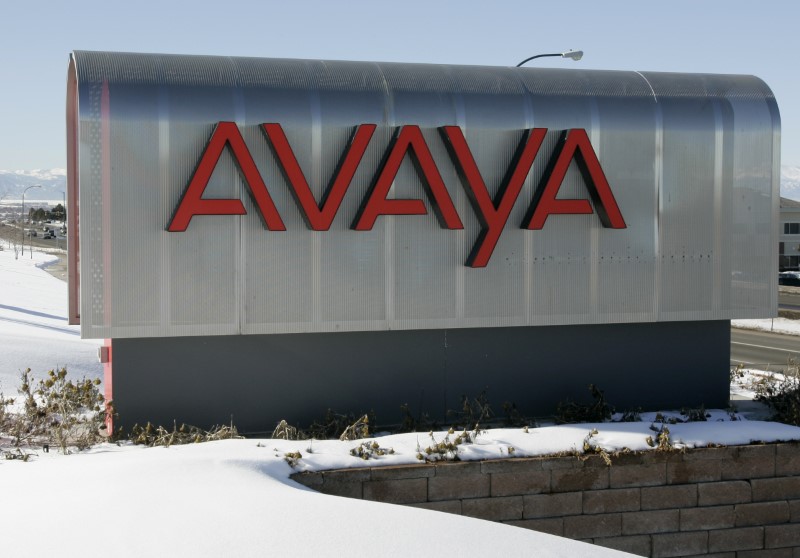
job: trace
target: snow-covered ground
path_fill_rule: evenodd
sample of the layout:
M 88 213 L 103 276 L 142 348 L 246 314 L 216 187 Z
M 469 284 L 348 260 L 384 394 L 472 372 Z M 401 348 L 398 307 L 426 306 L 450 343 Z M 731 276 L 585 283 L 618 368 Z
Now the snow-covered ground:
M 794 335 L 800 335 L 800 320 L 793 320 L 785 318 L 776 318 L 772 319 L 751 319 L 731 320 L 732 327 L 765 331 Z
M 256 440 L 215 442 L 181 447 L 146 449 L 110 446 L 77 455 L 39 459 L 31 463 L 12 462 L 0 463 L 0 492 L 3 501 L 0 525 L 0 552 L 4 556 L 82 557 L 92 552 L 115 557 L 228 557 L 459 556 L 615 557 L 623 553 L 505 525 L 413 508 L 321 495 L 288 480 L 291 470 L 284 460 L 274 457 L 270 447 L 258 447 Z
M 49 369 L 67 367 L 72 377 L 102 378 L 102 367 L 97 358 L 97 349 L 101 343 L 94 340 L 81 340 L 78 326 L 68 326 L 67 321 L 67 287 L 65 283 L 53 277 L 41 268 L 57 260 L 56 256 L 34 251 L 32 255 L 28 249 L 16 259 L 13 250 L 6 248 L 0 250 L 0 392 L 14 396 L 22 370 L 30 367 L 35 377 L 43 377 Z
M 0 552 L 3 556 L 84 556 L 91 551 L 117 556 L 190 556 L 194 558 L 228 556 L 332 556 L 355 555 L 398 556 L 492 556 L 589 557 L 622 556 L 620 552 L 514 527 L 420 509 L 326 496 L 307 489 L 288 479 L 294 471 L 414 463 L 427 447 L 458 433 L 437 432 L 382 436 L 374 441 L 392 453 L 365 461 L 349 454 L 360 442 L 255 440 L 234 440 L 165 448 L 104 444 L 87 451 L 67 456 L 37 451 L 29 462 L 0 461 Z M 66 325 L 66 286 L 40 268 L 53 258 L 38 253 L 18 259 L 9 251 L 0 251 L 0 378 L 6 395 L 13 395 L 20 370 L 30 366 L 39 377 L 55 366 L 67 366 L 72 377 L 101 377 L 101 368 L 96 357 L 97 341 L 80 340 L 77 328 Z M 458 447 L 462 461 L 579 451 L 594 428 L 590 443 L 608 450 L 648 450 L 655 413 L 643 413 L 641 422 L 497 429 L 481 432 L 472 443 Z M 800 439 L 800 428 L 760 421 L 732 420 L 726 411 L 711 411 L 707 421 L 668 425 L 674 445 L 687 447 Z M 286 453 L 299 452 L 294 469 L 287 463 Z M 684 418 L 678 413 L 664 413 L 665 417 Z
M 786 381 L 791 382 L 795 381 L 793 376 L 786 377 L 783 373 L 753 369 L 742 369 L 738 371 L 739 377 L 731 383 L 731 396 L 737 396 L 741 400 L 751 400 L 755 399 L 759 386 L 763 386 L 767 382 L 773 382 L 779 385 Z
M 491 429 L 478 434 L 472 443 L 459 445 L 459 459 L 463 461 L 538 456 L 570 452 L 582 453 L 585 441 L 592 431 L 597 431 L 588 440 L 591 445 L 612 452 L 624 450 L 645 451 L 653 449 L 649 443 L 658 436 L 653 429 L 661 427 L 661 422 L 654 423 L 657 414 L 661 414 L 668 423 L 670 419 L 685 420 L 678 412 L 643 413 L 640 422 L 612 422 L 588 424 L 549 426 L 528 429 L 516 428 Z M 421 463 L 416 454 L 425 454 L 426 448 L 434 446 L 448 435 L 451 442 L 459 433 L 433 432 L 382 436 L 374 439 L 383 450 L 393 449 L 394 453 L 367 460 L 355 458 L 348 451 L 364 442 L 310 441 L 289 442 L 278 440 L 261 441 L 266 453 L 271 453 L 274 458 L 284 459 L 287 452 L 299 452 L 303 457 L 296 462 L 295 470 L 306 471 Z M 757 441 L 770 442 L 800 439 L 800 428 L 771 422 L 749 421 L 738 414 L 735 421 L 726 411 L 711 410 L 706 421 L 666 424 L 675 448 L 706 447 L 710 444 L 739 445 Z

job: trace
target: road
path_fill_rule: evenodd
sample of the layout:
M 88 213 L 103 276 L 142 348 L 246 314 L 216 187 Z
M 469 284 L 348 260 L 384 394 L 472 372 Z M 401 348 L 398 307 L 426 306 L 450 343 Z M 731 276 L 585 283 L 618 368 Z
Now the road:
M 0 241 L 3 249 L 13 249 L 14 243 L 20 248 L 23 238 L 23 234 L 19 227 L 12 225 L 4 225 L 0 227 Z M 24 237 L 25 253 L 29 250 L 31 243 L 34 248 L 53 248 L 66 249 L 66 237 L 59 234 L 57 239 L 45 239 L 41 236 L 33 237 Z M 36 228 L 39 235 L 43 233 L 41 225 Z
M 59 261 L 50 265 L 45 268 L 50 274 L 63 281 L 67 282 L 67 265 L 65 248 L 67 244 L 67 238 L 60 235 L 55 239 L 44 239 L 41 237 L 25 237 L 25 258 L 29 253 L 31 242 L 35 250 L 43 250 L 58 256 Z M 0 248 L 6 250 L 21 249 L 22 233 L 19 228 L 9 225 L 0 226 Z
M 800 311 L 800 288 L 796 288 L 788 289 L 783 286 L 779 292 L 779 309 L 792 310 Z
M 800 336 L 785 335 L 759 331 L 731 328 L 731 352 L 730 361 L 732 365 L 741 363 L 746 366 L 761 369 L 778 370 L 783 371 L 790 360 L 800 361 Z

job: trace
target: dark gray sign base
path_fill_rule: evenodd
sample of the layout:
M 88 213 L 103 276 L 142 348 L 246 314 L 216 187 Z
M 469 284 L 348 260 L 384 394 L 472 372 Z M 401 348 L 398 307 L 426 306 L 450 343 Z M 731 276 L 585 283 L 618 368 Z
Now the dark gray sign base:
M 374 411 L 379 425 L 399 424 L 402 420 L 401 405 L 408 404 L 413 415 L 423 412 L 445 425 L 448 410 L 460 410 L 462 394 L 475 398 L 484 388 L 494 414 L 502 416 L 502 403 L 511 402 L 526 416 L 551 416 L 559 401 L 592 402 L 587 386 L 592 383 L 605 391 L 607 401 L 620 411 L 641 407 L 647 410 L 700 406 L 726 408 L 729 396 L 730 322 L 723 321 L 624 324 L 339 333 L 124 339 L 113 339 L 113 397 L 123 426 L 149 422 L 171 426 L 174 420 L 205 427 L 233 422 L 244 432 L 271 432 L 280 419 L 305 427 L 331 409 L 341 413 Z

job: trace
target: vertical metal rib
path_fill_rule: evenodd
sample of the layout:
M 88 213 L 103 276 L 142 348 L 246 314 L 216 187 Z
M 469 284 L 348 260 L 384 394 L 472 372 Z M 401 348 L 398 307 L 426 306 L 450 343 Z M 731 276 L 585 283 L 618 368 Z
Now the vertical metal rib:
M 158 141 L 159 163 L 159 176 L 162 184 L 161 193 L 161 204 L 164 214 L 171 215 L 172 210 L 170 206 L 174 203 L 166 186 L 171 183 L 170 167 L 169 162 L 171 158 L 169 141 L 170 137 L 169 102 L 169 89 L 162 84 L 158 89 Z M 160 288 L 160 303 L 161 313 L 159 322 L 164 331 L 168 331 L 172 315 L 171 301 L 172 279 L 169 269 L 172 260 L 170 234 L 161 233 L 159 250 Z
M 394 216 L 388 216 L 382 219 L 384 230 L 384 254 L 385 308 L 385 318 L 388 329 L 396 329 L 395 318 L 395 282 L 394 245 L 395 239 Z M 396 123 L 393 94 L 381 67 L 376 64 L 384 86 L 384 125 L 391 135 Z M 387 199 L 394 198 L 395 188 L 393 184 L 387 195 Z
M 713 252 L 712 261 L 713 272 L 712 287 L 713 291 L 712 300 L 712 309 L 714 313 L 721 313 L 722 305 L 723 281 L 730 281 L 730 276 L 725 276 L 722 269 L 723 236 L 724 232 L 723 227 L 725 220 L 722 209 L 723 205 L 723 174 L 724 152 L 724 125 L 721 112 L 720 101 L 716 99 L 712 101 L 715 127 L 714 164 L 714 177 L 713 210 L 712 218 L 714 226 Z
M 322 119 L 319 89 L 312 89 L 309 93 L 309 98 L 311 121 L 311 157 L 310 184 L 324 185 L 322 174 Z M 313 288 L 312 294 L 313 316 L 312 320 L 315 325 L 319 325 L 323 322 L 322 315 L 322 242 L 321 233 L 317 231 L 310 231 L 312 250 L 311 258 L 312 262 Z

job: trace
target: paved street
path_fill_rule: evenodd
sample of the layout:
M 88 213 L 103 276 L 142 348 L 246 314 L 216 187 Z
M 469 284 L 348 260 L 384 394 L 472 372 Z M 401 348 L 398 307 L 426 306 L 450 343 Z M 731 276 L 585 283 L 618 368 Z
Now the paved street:
M 741 363 L 749 367 L 773 370 L 784 370 L 790 359 L 800 362 L 800 336 L 795 336 L 765 332 L 732 328 L 731 333 L 731 352 L 730 361 L 732 365 Z
M 779 293 L 779 309 L 792 310 L 800 311 L 800 288 L 781 287 Z

